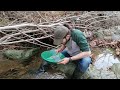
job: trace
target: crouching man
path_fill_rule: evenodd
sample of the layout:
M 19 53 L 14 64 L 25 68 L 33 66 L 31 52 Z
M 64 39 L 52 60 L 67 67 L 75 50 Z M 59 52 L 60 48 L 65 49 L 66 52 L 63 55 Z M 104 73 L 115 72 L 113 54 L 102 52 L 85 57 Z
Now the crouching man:
M 72 29 L 69 25 L 65 24 L 66 25 L 61 25 L 57 26 L 55 30 L 54 31 L 54 45 L 62 45 L 55 51 L 57 52 L 61 52 L 65 57 L 62 61 L 57 64 L 63 64 L 65 65 L 70 62 L 74 62 L 77 66 L 76 70 L 77 68 L 81 74 L 81 76 L 84 75 L 84 74 L 87 70 L 92 61 L 90 55 L 91 53 L 89 45 L 86 38 L 82 32 L 83 31 L 81 31 L 77 29 Z M 80 74 L 79 75 L 80 77 Z

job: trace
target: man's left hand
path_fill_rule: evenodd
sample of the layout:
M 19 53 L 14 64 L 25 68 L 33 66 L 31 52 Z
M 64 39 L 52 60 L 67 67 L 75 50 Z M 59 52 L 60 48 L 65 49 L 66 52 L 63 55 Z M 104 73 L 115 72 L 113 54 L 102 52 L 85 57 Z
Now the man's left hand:
M 60 62 L 57 64 L 67 64 L 69 62 L 69 58 L 65 58 Z

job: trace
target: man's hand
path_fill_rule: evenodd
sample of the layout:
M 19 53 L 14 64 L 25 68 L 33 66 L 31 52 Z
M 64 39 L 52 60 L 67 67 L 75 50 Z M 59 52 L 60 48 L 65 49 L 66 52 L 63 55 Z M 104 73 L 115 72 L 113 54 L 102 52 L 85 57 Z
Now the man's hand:
M 59 47 L 58 49 L 54 50 L 58 53 L 64 50 L 66 46 L 62 44 L 61 47 Z
M 68 63 L 69 62 L 69 58 L 65 58 L 60 62 L 57 64 L 64 64 L 64 65 Z
M 55 52 L 59 53 L 60 51 L 60 49 L 56 49 Z

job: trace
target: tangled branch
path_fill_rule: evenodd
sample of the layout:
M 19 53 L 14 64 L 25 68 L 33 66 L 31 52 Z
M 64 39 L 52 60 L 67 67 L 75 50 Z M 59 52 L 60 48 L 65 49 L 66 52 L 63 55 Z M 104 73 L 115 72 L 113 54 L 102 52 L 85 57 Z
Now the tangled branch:
M 116 19 L 118 20 L 119 19 L 117 16 L 109 15 L 110 16 L 103 14 L 103 12 L 92 11 L 88 12 L 77 12 L 79 11 L 69 12 L 64 11 L 58 12 L 56 11 L 55 13 L 54 11 L 48 12 L 50 11 L 46 12 L 34 11 L 22 12 L 18 11 L 14 12 L 10 11 L 9 12 L 5 11 L 7 12 L 1 12 L 3 16 L 1 17 L 7 19 L 9 22 L 5 25 L 0 27 L 0 34 L 2 35 L 0 38 L 0 45 L 6 45 L 18 43 L 23 42 L 34 43 L 32 44 L 38 45 L 44 47 L 56 47 L 53 45 L 51 45 L 47 43 L 40 41 L 46 38 L 51 38 L 51 40 L 54 35 L 53 36 L 53 31 L 57 25 L 63 24 L 65 23 L 69 23 L 72 27 L 73 28 L 77 28 L 81 29 L 81 32 L 82 30 L 87 38 L 88 36 L 88 38 L 93 36 L 93 33 L 89 31 L 97 30 L 96 31 L 102 27 L 99 25 L 104 25 L 103 22 L 107 24 L 112 22 L 110 21 Z M 6 15 L 11 15 L 11 17 L 9 16 L 7 17 Z M 9 20 L 9 19 L 13 19 L 14 20 Z

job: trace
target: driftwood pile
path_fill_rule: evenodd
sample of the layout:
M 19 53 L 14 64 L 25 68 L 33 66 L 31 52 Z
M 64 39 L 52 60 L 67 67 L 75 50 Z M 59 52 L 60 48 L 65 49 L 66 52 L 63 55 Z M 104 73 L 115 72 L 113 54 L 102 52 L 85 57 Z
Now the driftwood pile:
M 95 38 L 93 33 L 102 28 L 102 29 L 111 28 L 109 27 L 120 25 L 119 20 L 120 22 L 119 16 L 115 15 L 107 15 L 103 13 L 105 12 L 99 11 L 45 11 L 23 11 L 25 12 L 19 11 L 1 11 L 0 14 L 1 18 L 0 19 L 3 20 L 3 19 L 8 21 L 7 24 L 2 25 L 1 23 L 0 27 L 0 46 L 13 45 L 15 45 L 19 43 L 31 43 L 37 45 L 41 46 L 39 47 L 54 48 L 55 46 L 48 43 L 42 41 L 43 39 L 48 38 L 53 39 L 54 35 L 53 36 L 53 31 L 57 25 L 68 23 L 73 27 L 71 28 L 77 28 L 84 32 L 85 36 L 89 39 L 87 40 L 93 41 L 90 43 L 92 47 L 93 46 L 101 46 L 103 45 L 99 42 L 103 42 L 105 41 L 100 41 L 98 40 L 96 44 L 94 38 Z M 98 45 L 98 41 L 100 44 Z

